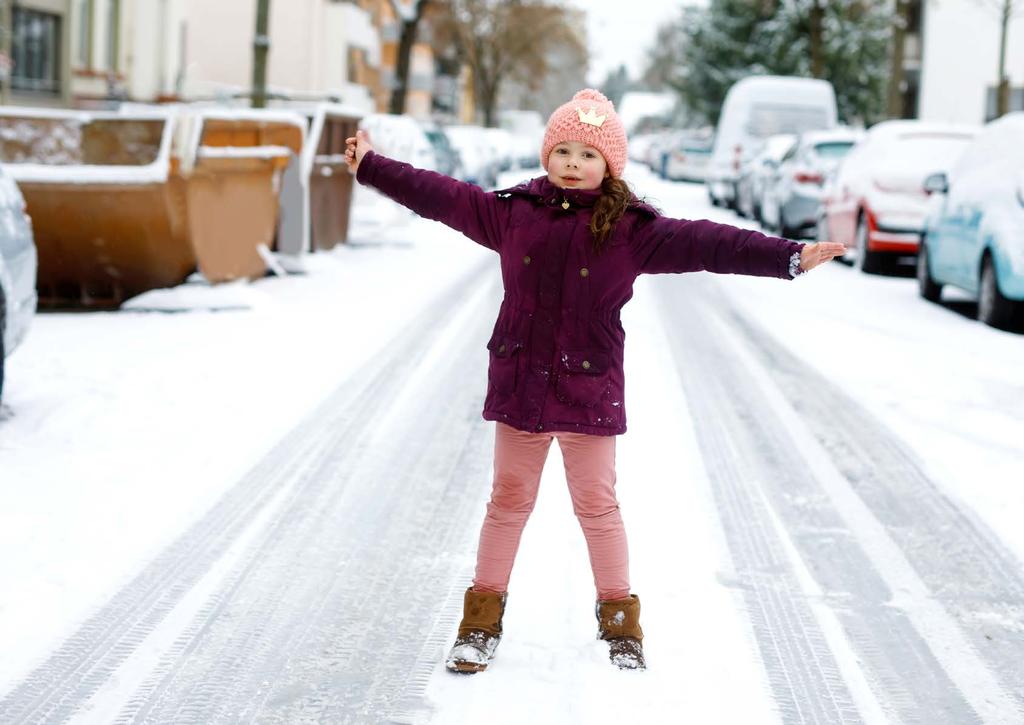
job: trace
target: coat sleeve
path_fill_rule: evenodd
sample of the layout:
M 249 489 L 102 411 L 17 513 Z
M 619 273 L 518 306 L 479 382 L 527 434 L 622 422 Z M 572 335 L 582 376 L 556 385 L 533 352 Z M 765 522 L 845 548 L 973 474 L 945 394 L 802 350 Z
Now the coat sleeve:
M 713 273 L 776 277 L 784 279 L 792 279 L 799 274 L 799 254 L 804 244 L 706 220 L 685 220 L 659 216 L 636 228 L 635 250 L 638 256 L 639 273 L 679 273 L 699 271 L 708 271 Z
M 374 187 L 388 197 L 423 217 L 438 221 L 462 233 L 474 241 L 497 252 L 505 230 L 509 224 L 512 205 L 495 194 L 486 192 L 477 186 L 436 172 L 416 168 L 409 164 L 388 158 L 369 150 L 358 165 L 357 179 L 360 183 Z

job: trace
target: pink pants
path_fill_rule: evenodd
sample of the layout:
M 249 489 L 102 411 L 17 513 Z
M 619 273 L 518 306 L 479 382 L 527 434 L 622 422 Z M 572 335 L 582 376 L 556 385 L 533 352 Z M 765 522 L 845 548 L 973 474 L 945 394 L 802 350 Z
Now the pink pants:
M 548 433 L 523 432 L 502 423 L 497 423 L 495 444 L 493 489 L 480 537 L 473 588 L 479 591 L 506 592 L 522 532 L 535 503 L 542 471 L 552 439 L 557 437 L 563 456 L 566 476 L 574 510 L 586 538 L 598 599 L 604 600 L 629 597 L 628 551 L 626 536 L 615 493 L 615 437 L 562 432 Z

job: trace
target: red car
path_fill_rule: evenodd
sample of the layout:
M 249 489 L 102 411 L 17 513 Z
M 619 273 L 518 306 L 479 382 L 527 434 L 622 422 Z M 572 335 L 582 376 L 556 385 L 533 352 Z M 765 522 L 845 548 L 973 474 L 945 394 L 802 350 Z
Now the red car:
M 818 239 L 845 243 L 849 249 L 845 259 L 864 272 L 880 272 L 887 260 L 902 256 L 916 256 L 924 227 L 928 203 L 923 180 L 933 173 L 949 171 L 980 129 L 973 126 L 928 123 L 914 120 L 899 120 L 877 123 L 844 159 L 824 190 L 817 232 Z

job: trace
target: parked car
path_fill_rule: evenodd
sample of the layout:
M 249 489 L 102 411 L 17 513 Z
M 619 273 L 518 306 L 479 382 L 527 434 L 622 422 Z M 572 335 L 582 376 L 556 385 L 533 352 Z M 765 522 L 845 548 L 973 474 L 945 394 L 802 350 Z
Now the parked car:
M 642 133 L 634 136 L 628 139 L 627 151 L 629 160 L 642 163 L 646 163 L 648 152 L 651 145 L 656 139 L 657 134 L 651 133 Z
M 736 206 L 736 182 L 743 163 L 753 155 L 764 139 L 777 134 L 797 134 L 812 130 L 823 130 L 835 127 L 837 123 L 837 109 L 833 86 L 825 80 L 779 76 L 750 76 L 735 83 L 726 94 L 719 120 L 707 176 L 708 196 L 713 205 Z
M 461 178 L 461 161 L 458 153 L 451 143 L 441 126 L 434 121 L 421 121 L 421 125 L 428 140 L 433 148 L 437 165 L 437 171 L 443 174 L 457 178 Z
M 499 126 L 510 133 L 513 141 L 512 148 L 513 163 L 520 168 L 536 168 L 539 164 L 539 156 L 542 145 L 545 128 L 545 123 L 541 114 L 535 111 L 523 110 L 507 110 L 499 112 Z
M 0 167 L 0 400 L 3 396 L 5 359 L 14 352 L 24 338 L 29 328 L 37 307 L 36 279 L 37 273 L 37 254 L 34 241 L 31 221 L 25 212 L 25 202 L 16 184 Z
M 928 123 L 914 120 L 895 120 L 875 124 L 843 160 L 823 193 L 817 238 L 845 243 L 849 251 L 844 258 L 864 272 L 879 272 L 893 257 L 916 255 L 924 227 L 928 198 L 924 188 L 925 177 L 938 172 L 948 172 L 977 134 L 977 126 Z
M 707 134 L 684 133 L 670 146 L 665 163 L 664 177 L 670 180 L 675 181 L 704 182 L 710 157 L 713 139 Z
M 762 199 L 767 180 L 773 175 L 782 159 L 796 144 L 796 136 L 789 134 L 777 134 L 766 139 L 761 146 L 759 151 L 742 166 L 736 185 L 736 208 L 739 215 L 762 221 Z
M 1024 320 L 1024 111 L 1007 115 L 988 124 L 964 153 L 948 175 L 940 172 L 927 177 L 924 188 L 931 194 L 925 230 L 917 260 L 917 275 L 920 294 L 929 301 L 939 301 L 944 285 L 952 285 L 978 296 L 978 318 L 989 325 L 1003 327 L 1016 320 Z
M 765 183 L 761 203 L 763 224 L 785 237 L 799 237 L 809 232 L 815 234 L 820 211 L 824 182 L 838 167 L 842 160 L 864 136 L 864 131 L 843 128 L 802 134 L 781 159 Z
M 664 129 L 655 133 L 654 137 L 648 146 L 644 161 L 655 175 L 666 179 L 666 171 L 667 161 L 670 150 L 677 142 L 681 135 L 680 131 L 672 129 Z
M 374 146 L 382 154 L 394 159 L 409 163 L 419 168 L 437 171 L 439 167 L 434 148 L 426 133 L 419 123 L 411 116 L 377 113 L 364 116 L 358 125 L 369 133 Z
M 489 151 L 494 164 L 499 172 L 507 171 L 512 168 L 514 160 L 514 142 L 510 132 L 501 128 L 486 128 L 482 129 L 488 143 Z
M 462 162 L 463 174 L 463 179 L 485 188 L 492 188 L 497 182 L 498 167 L 487 135 L 482 127 L 470 125 L 453 125 L 445 127 L 445 132 L 453 146 L 457 149 Z

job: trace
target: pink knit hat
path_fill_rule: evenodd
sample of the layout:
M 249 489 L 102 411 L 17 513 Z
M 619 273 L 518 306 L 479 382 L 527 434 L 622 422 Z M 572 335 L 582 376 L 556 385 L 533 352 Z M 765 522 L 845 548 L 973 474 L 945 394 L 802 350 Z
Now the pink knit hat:
M 621 177 L 627 158 L 627 140 L 624 128 L 611 101 L 595 89 L 587 88 L 576 93 L 571 101 L 563 105 L 553 112 L 548 121 L 540 156 L 542 165 L 547 171 L 549 154 L 557 144 L 567 141 L 577 141 L 594 147 L 602 154 L 612 177 Z

